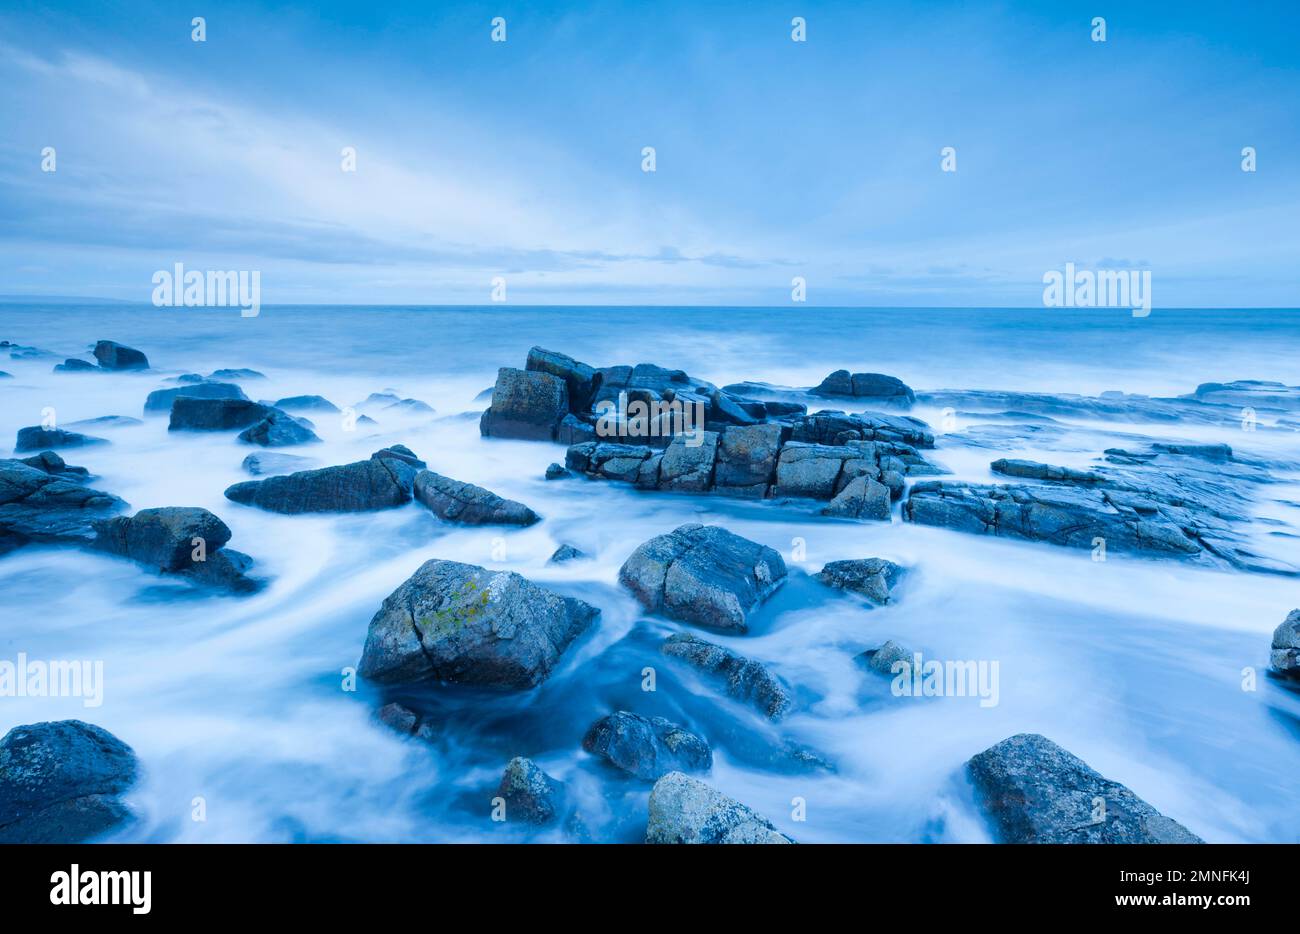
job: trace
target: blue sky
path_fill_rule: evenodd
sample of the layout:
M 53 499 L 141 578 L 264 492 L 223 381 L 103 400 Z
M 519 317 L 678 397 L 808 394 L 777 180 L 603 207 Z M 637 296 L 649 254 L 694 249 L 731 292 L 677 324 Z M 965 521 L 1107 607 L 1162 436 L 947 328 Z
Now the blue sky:
M 263 302 L 487 303 L 493 276 L 504 276 L 511 303 L 786 305 L 793 276 L 806 278 L 809 304 L 900 306 L 1031 306 L 1041 304 L 1043 272 L 1065 265 L 1151 268 L 1157 307 L 1300 307 L 1300 3 L 1268 3 L 759 3 L 318 3 L 311 13 L 274 4 L 93 2 L 38 5 L 19 1 L 0 10 L 0 292 L 148 300 L 153 271 L 173 267 L 261 270 Z M 807 43 L 790 41 L 792 16 L 807 18 Z M 207 42 L 191 42 L 191 16 L 207 18 Z M 506 17 L 508 41 L 490 42 L 492 17 Z M 1257 148 L 1258 172 L 1241 172 L 1242 147 Z M 342 147 L 357 148 L 357 172 L 340 171 Z M 1106 17 L 1107 42 L 1090 41 L 1092 17 Z M 957 172 L 940 171 L 942 147 L 957 149 Z M 41 172 L 41 150 L 56 147 L 57 172 Z M 642 147 L 656 147 L 657 172 L 642 172 Z

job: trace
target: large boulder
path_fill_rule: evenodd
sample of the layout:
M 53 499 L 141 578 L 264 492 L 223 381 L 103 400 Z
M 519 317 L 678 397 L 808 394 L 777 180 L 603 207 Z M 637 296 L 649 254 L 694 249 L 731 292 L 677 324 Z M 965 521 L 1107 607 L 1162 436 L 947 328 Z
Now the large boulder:
M 325 512 L 357 512 L 397 507 L 411 501 L 414 478 L 426 465 L 404 447 L 397 445 L 374 453 L 369 459 L 344 465 L 321 468 L 238 483 L 226 489 L 225 496 L 232 501 L 274 512 L 289 514 Z
M 577 599 L 557 595 L 512 572 L 497 572 L 458 562 L 436 559 L 428 561 L 386 599 L 371 621 L 359 669 L 362 676 L 381 683 L 407 683 L 433 680 L 520 690 L 532 688 L 544 681 L 559 663 L 564 651 L 599 617 L 599 610 Z
M 783 583 L 788 570 L 778 552 L 718 527 L 687 523 L 668 534 L 657 536 L 638 547 L 620 569 L 619 579 L 648 610 L 711 628 L 747 632 L 747 615 Z
M 787 844 L 795 842 L 777 830 L 770 822 L 747 807 L 698 780 L 679 772 L 670 772 L 657 781 L 650 794 L 646 838 L 648 844 L 751 844 L 764 843 Z
M 681 726 L 661 717 L 648 718 L 628 711 L 618 711 L 599 720 L 591 726 L 582 741 L 583 750 L 606 759 L 612 765 L 642 780 L 653 781 L 671 771 L 707 771 L 712 765 L 712 751 L 704 739 Z
M 172 398 L 169 426 L 169 431 L 226 431 L 247 428 L 265 419 L 273 410 L 268 406 L 243 398 L 231 397 L 209 398 L 181 395 Z
M 16 453 L 62 448 L 80 447 L 108 443 L 106 439 L 55 428 L 47 428 L 39 426 L 22 427 L 18 432 L 14 449 Z
M 182 396 L 193 398 L 218 399 L 234 399 L 248 401 L 241 387 L 232 383 L 204 381 L 176 387 L 156 390 L 148 395 L 144 407 L 145 414 L 170 412 L 174 400 Z
M 119 796 L 137 780 L 137 760 L 130 747 L 99 727 L 75 719 L 14 727 L 0 741 L 0 843 L 83 843 L 118 828 L 130 820 L 131 814 Z
M 1273 668 L 1279 673 L 1289 678 L 1300 679 L 1300 609 L 1293 609 L 1275 631 L 1272 640 L 1270 660 Z
M 1002 843 L 1201 843 L 1200 839 L 1173 820 L 1159 813 L 1126 787 L 1101 776 L 1080 759 L 1039 734 L 1017 734 L 972 757 L 966 765 L 980 806 L 990 819 Z
M 127 505 L 117 497 L 82 485 L 74 480 L 13 459 L 0 460 L 0 554 L 29 543 L 54 543 L 87 544 L 95 538 L 93 523 L 123 510 Z
M 285 412 L 276 409 L 272 409 L 267 412 L 266 416 L 240 433 L 237 438 L 242 442 L 267 447 L 280 447 L 319 442 L 320 439 L 306 424 Z
M 666 448 L 659 463 L 658 488 L 665 491 L 702 492 L 710 489 L 713 484 L 713 467 L 718 444 L 718 433 L 710 431 L 703 431 L 693 436 L 677 435 Z
M 546 372 L 501 368 L 493 391 L 491 404 L 480 419 L 480 431 L 483 436 L 553 441 L 561 421 L 570 413 L 568 392 L 565 380 Z
M 891 517 L 891 492 L 889 488 L 876 480 L 866 476 L 859 476 L 852 479 L 834 496 L 829 504 L 821 510 L 821 514 L 830 517 L 852 519 L 866 519 L 889 521 Z
M 883 605 L 890 601 L 891 592 L 903 576 L 903 568 L 893 562 L 879 558 L 837 560 L 826 564 L 816 577 L 823 584 L 861 594 L 874 603 Z
M 527 355 L 526 371 L 546 373 L 565 381 L 570 410 L 575 413 L 589 413 L 603 380 L 603 375 L 588 365 L 563 354 L 538 347 L 532 347 Z
M 251 559 L 239 552 L 223 549 L 231 536 L 231 530 L 216 515 L 201 507 L 165 507 L 141 510 L 134 515 L 101 520 L 95 524 L 97 535 L 93 543 L 94 548 L 129 559 L 159 572 L 183 577 L 194 583 L 242 592 L 250 592 L 259 586 L 245 573 L 251 566 Z
M 734 651 L 686 633 L 672 635 L 663 645 L 661 650 L 671 657 L 679 659 L 700 671 L 724 681 L 728 695 L 754 707 L 771 719 L 779 719 L 789 711 L 793 702 L 788 690 L 765 666 Z
M 111 370 L 139 370 L 148 369 L 149 365 L 146 355 L 139 350 L 108 340 L 101 340 L 96 343 L 93 353 L 101 368 Z
M 912 389 L 896 377 L 875 373 L 850 373 L 846 370 L 838 370 L 826 377 L 821 384 L 811 390 L 811 394 L 828 397 L 848 397 L 871 400 L 875 403 L 907 408 L 915 403 L 916 397 Z
M 775 468 L 780 450 L 789 430 L 785 425 L 773 423 L 759 425 L 730 427 L 719 436 L 715 474 L 715 484 L 718 492 L 732 495 L 762 498 L 775 478 Z
M 428 470 L 422 470 L 414 479 L 414 497 L 440 518 L 447 521 L 473 525 L 496 524 L 526 526 L 536 523 L 540 518 L 533 510 L 521 503 L 503 498 L 490 491 L 472 484 L 454 480 Z

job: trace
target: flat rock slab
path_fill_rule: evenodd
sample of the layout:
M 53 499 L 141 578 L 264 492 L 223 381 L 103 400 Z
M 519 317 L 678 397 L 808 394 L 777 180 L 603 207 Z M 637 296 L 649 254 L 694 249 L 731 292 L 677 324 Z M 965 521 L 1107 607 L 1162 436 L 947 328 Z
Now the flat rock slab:
M 537 686 L 551 674 L 567 648 L 599 618 L 599 610 L 577 599 L 557 595 L 512 572 L 499 572 L 457 562 L 435 559 L 425 563 L 385 600 L 370 624 L 359 669 L 362 676 L 381 683 L 410 683 L 430 680 L 522 690 Z
M 679 772 L 670 772 L 657 781 L 650 794 L 646 836 L 647 844 L 791 844 L 793 840 L 780 832 L 767 820 L 744 805 L 698 780 Z
M 969 759 L 967 767 L 979 804 L 993 824 L 1002 843 L 1201 843 L 1200 839 L 1172 819 L 1164 816 L 1124 786 L 1101 776 L 1080 759 L 1039 734 L 1017 734 Z
M 647 610 L 712 628 L 746 633 L 747 615 L 782 585 L 787 573 L 785 562 L 775 550 L 743 538 L 720 527 L 689 524 L 641 544 L 620 569 L 619 581 L 629 588 Z

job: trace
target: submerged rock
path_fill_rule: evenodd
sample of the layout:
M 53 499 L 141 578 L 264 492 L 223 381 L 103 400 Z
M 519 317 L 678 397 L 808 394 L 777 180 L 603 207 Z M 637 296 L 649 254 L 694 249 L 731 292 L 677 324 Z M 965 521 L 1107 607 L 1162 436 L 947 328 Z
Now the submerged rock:
M 97 366 L 81 359 L 73 358 L 68 358 L 62 364 L 58 364 L 53 368 L 53 372 L 91 372 L 99 370 Z
M 0 741 L 0 843 L 83 843 L 118 828 L 130 820 L 132 815 L 120 797 L 136 780 L 138 768 L 134 751 L 104 729 L 75 719 L 13 727 Z
M 749 844 L 764 843 L 787 844 L 795 842 L 777 830 L 770 822 L 747 807 L 704 783 L 679 772 L 671 772 L 657 781 L 650 794 L 646 838 L 647 844 Z
M 397 702 L 391 702 L 379 708 L 375 714 L 377 720 L 389 728 L 401 734 L 418 738 L 430 742 L 437 737 L 433 725 L 423 720 L 420 715 L 413 710 Z
M 96 536 L 93 548 L 129 559 L 164 574 L 180 576 L 200 585 L 217 587 L 237 592 L 250 592 L 258 588 L 258 583 L 245 574 L 253 562 L 241 552 L 223 549 L 231 536 L 231 530 L 216 515 L 201 507 L 165 507 L 141 510 L 132 516 L 112 518 L 95 523 Z
M 55 428 L 47 428 L 40 426 L 23 427 L 18 431 L 14 451 L 18 453 L 30 451 L 37 451 L 46 449 L 79 447 L 109 443 L 106 439 Z
M 1300 679 L 1300 609 L 1293 609 L 1275 631 L 1272 638 L 1270 661 L 1273 668 L 1279 673 L 1289 678 Z
M 1172 819 L 1165 817 L 1124 786 L 1101 776 L 1080 759 L 1039 734 L 1017 734 L 972 757 L 966 765 L 980 805 L 993 824 L 1002 843 L 1201 843 L 1200 839 Z
M 566 789 L 563 783 L 551 777 L 530 759 L 515 756 L 507 765 L 497 791 L 497 796 L 505 801 L 505 816 L 507 820 L 518 820 L 537 825 L 546 825 L 558 819 L 567 808 Z
M 246 368 L 227 368 L 214 370 L 207 378 L 214 380 L 243 379 L 266 379 L 265 375 L 258 371 Z
M 568 544 L 561 544 L 549 558 L 548 563 L 553 564 L 557 564 L 586 557 L 586 554 L 580 550 Z
M 242 468 L 248 473 L 255 476 L 283 474 L 305 469 L 314 459 L 295 455 L 268 452 L 250 454 L 245 457 L 241 463 Z
M 663 644 L 662 651 L 669 656 L 680 659 L 698 670 L 725 680 L 728 695 L 754 707 L 771 719 L 781 719 L 793 705 L 790 694 L 778 678 L 760 663 L 747 658 L 732 650 L 698 638 L 690 634 L 681 633 L 672 636 Z
M 861 594 L 873 602 L 881 605 L 889 603 L 891 592 L 903 576 L 903 568 L 888 560 L 876 558 L 834 561 L 827 564 L 815 577 L 823 584 Z
M 913 653 L 894 641 L 890 640 L 875 648 L 866 650 L 855 657 L 855 661 L 874 672 L 887 676 L 891 676 L 895 674 L 893 667 L 897 662 L 905 662 L 910 667 L 913 663 Z
M 720 527 L 686 524 L 666 535 L 658 536 L 642 544 L 623 564 L 618 578 L 648 610 L 713 628 L 747 632 L 747 615 L 776 590 L 788 574 L 783 560 L 777 551 L 734 534 Z
M 93 352 L 101 368 L 111 370 L 139 370 L 148 369 L 149 365 L 146 355 L 139 350 L 108 340 L 99 340 L 96 345 Z
M 93 523 L 126 508 L 126 504 L 118 497 L 84 486 L 73 480 L 13 459 L 0 460 L 0 555 L 28 543 L 88 544 L 95 536 Z
M 315 469 L 234 484 L 225 491 L 225 496 L 232 501 L 279 513 L 352 512 L 391 508 L 411 502 L 415 476 L 426 466 L 405 447 L 397 445 L 375 452 L 369 459 L 349 464 Z
M 563 466 L 557 463 L 552 463 L 546 468 L 545 475 L 547 481 L 561 479 L 570 476 L 570 471 Z
M 820 396 L 864 398 L 883 404 L 907 408 L 915 403 L 916 397 L 912 389 L 896 377 L 875 373 L 850 373 L 846 370 L 839 370 L 830 374 L 816 387 L 810 390 L 811 394 Z
M 271 409 L 264 418 L 249 427 L 237 436 L 241 442 L 268 447 L 280 447 L 319 442 L 320 438 L 300 420 L 277 409 Z
M 527 526 L 535 523 L 541 519 L 533 510 L 521 503 L 503 498 L 490 491 L 472 484 L 454 480 L 428 470 L 422 470 L 414 479 L 414 498 L 440 518 L 446 521 L 472 525 L 499 524 Z
M 610 764 L 643 780 L 654 781 L 670 771 L 706 771 L 712 766 L 712 754 L 708 744 L 703 738 L 662 717 L 649 718 L 626 711 L 619 711 L 601 719 L 591 726 L 582 741 L 583 750 L 606 759 Z
M 433 680 L 520 690 L 535 687 L 549 676 L 570 644 L 599 618 L 599 610 L 577 599 L 559 596 L 512 572 L 496 572 L 458 562 L 435 559 L 427 562 L 386 599 L 371 621 L 359 669 L 364 677 L 383 683 L 406 683 Z
M 1106 477 L 1098 473 L 1025 460 L 1003 458 L 992 462 L 990 466 L 993 472 L 1008 476 L 1049 481 L 1087 484 L 1106 482 Z

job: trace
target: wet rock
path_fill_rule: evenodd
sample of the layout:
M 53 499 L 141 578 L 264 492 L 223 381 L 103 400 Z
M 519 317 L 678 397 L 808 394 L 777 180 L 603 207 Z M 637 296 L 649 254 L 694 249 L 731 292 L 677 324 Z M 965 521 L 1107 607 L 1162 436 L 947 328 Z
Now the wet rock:
M 1124 786 L 1101 776 L 1080 759 L 1039 734 L 1017 734 L 974 756 L 966 765 L 979 804 L 993 824 L 1002 843 L 1198 843 L 1203 842 L 1172 819 L 1165 817 Z M 1104 802 L 1104 812 L 1093 800 L 1099 798 Z
M 337 413 L 341 410 L 330 401 L 319 395 L 300 395 L 281 399 L 275 402 L 274 406 L 285 411 L 305 411 L 331 413 Z
M 747 658 L 732 650 L 698 638 L 690 634 L 681 633 L 672 636 L 663 644 L 662 651 L 669 656 L 680 659 L 703 673 L 723 679 L 729 696 L 753 706 L 766 716 L 774 720 L 782 718 L 793 705 L 791 695 L 778 678 L 760 663 Z
M 778 424 L 730 427 L 718 437 L 715 483 L 718 488 L 739 495 L 752 494 L 760 499 L 774 480 L 777 460 L 782 445 L 789 432 L 788 427 Z
M 648 844 L 751 844 L 764 843 L 787 844 L 795 842 L 777 830 L 770 822 L 747 807 L 698 780 L 679 772 L 670 772 L 657 781 L 650 794 L 646 838 Z
M 567 809 L 565 785 L 550 776 L 531 760 L 523 757 L 515 757 L 508 763 L 497 791 L 497 796 L 505 800 L 505 815 L 507 820 L 519 820 L 536 825 L 544 825 L 555 822 Z
M 265 375 L 258 371 L 246 368 L 225 368 L 215 370 L 210 374 L 208 378 L 214 380 L 249 379 L 266 379 Z
M 95 549 L 126 558 L 160 573 L 180 576 L 196 584 L 245 593 L 258 589 L 258 583 L 246 575 L 252 561 L 244 554 L 223 549 L 232 536 L 229 527 L 213 513 L 201 507 L 165 507 L 141 510 L 134 515 L 101 520 L 93 524 L 97 535 L 92 544 Z
M 547 562 L 550 564 L 557 564 L 586 557 L 586 553 L 568 544 L 561 544 L 553 553 Z
M 319 442 L 320 438 L 300 420 L 277 409 L 271 409 L 264 418 L 249 427 L 239 434 L 238 438 L 241 442 L 266 447 L 280 447 Z
M 896 377 L 875 373 L 850 373 L 846 370 L 838 370 L 826 377 L 821 384 L 809 391 L 814 395 L 832 397 L 848 397 L 869 399 L 876 403 L 907 408 L 915 403 L 916 397 L 912 389 Z
M 934 448 L 934 434 L 925 422 L 912 416 L 897 416 L 872 412 L 849 414 L 835 410 L 825 410 L 789 420 L 789 440 L 814 444 L 836 445 L 851 441 L 880 441 L 905 445 L 909 448 Z
M 282 453 L 267 452 L 250 454 L 243 459 L 241 466 L 247 473 L 256 476 L 285 474 L 305 469 L 314 461 L 310 458 Z
M 56 543 L 85 544 L 94 539 L 93 522 L 123 510 L 127 505 L 116 496 L 86 487 L 74 481 L 16 460 L 0 460 L 0 555 L 29 543 Z
M 117 415 L 109 415 L 79 420 L 74 422 L 68 423 L 67 428 L 84 428 L 88 427 L 99 428 L 119 428 L 144 424 L 141 420 L 133 417 Z
M 414 498 L 444 521 L 473 525 L 500 524 L 527 526 L 535 523 L 541 519 L 533 510 L 521 503 L 503 498 L 492 492 L 472 484 L 454 480 L 428 470 L 423 470 L 414 479 Z
M 56 448 L 69 448 L 108 443 L 106 439 L 95 437 L 61 429 L 38 426 L 24 427 L 18 431 L 14 449 L 16 453 Z
M 879 558 L 838 560 L 827 564 L 815 577 L 823 584 L 863 595 L 876 604 L 883 605 L 890 602 L 890 595 L 904 574 L 903 568 L 893 562 Z
M 1239 380 L 1226 383 L 1202 383 L 1190 397 L 1202 403 L 1260 410 L 1291 411 L 1300 410 L 1300 387 L 1290 387 L 1278 382 L 1254 380 Z
M 53 372 L 89 372 L 96 371 L 99 367 L 86 361 L 74 358 L 68 358 L 61 364 L 56 365 L 53 369 Z
M 905 662 L 910 667 L 913 663 L 913 652 L 890 639 L 878 647 L 861 652 L 855 659 L 859 664 L 878 674 L 892 677 L 895 673 L 893 667 L 896 663 Z
M 1025 460 L 1004 458 L 992 462 L 990 466 L 993 472 L 1008 476 L 1057 482 L 1089 484 L 1105 482 L 1106 478 L 1102 475 L 1091 471 L 1086 471 Z
M 571 470 L 606 479 L 637 482 L 643 463 L 655 456 L 655 452 L 648 447 L 608 442 L 584 442 L 570 447 L 566 453 L 566 466 Z
M 658 536 L 642 544 L 623 564 L 618 578 L 649 611 L 709 627 L 746 633 L 748 614 L 785 582 L 786 565 L 777 551 L 734 534 L 720 527 L 686 524 L 666 535 Z
M 263 404 L 243 398 L 205 398 L 181 394 L 172 398 L 169 425 L 169 431 L 225 431 L 248 428 L 266 419 L 273 410 Z
M 821 512 L 822 515 L 839 518 L 880 520 L 889 521 L 891 516 L 891 491 L 883 484 L 864 475 L 851 479 Z
M 1279 625 L 1273 634 L 1270 661 L 1274 670 L 1289 678 L 1300 679 L 1300 608 L 1291 611 L 1283 623 Z
M 436 733 L 431 723 L 424 722 L 415 711 L 397 702 L 391 702 L 379 708 L 375 715 L 377 720 L 389 728 L 403 735 L 412 736 L 427 741 L 431 741 L 436 738 Z
M 557 463 L 552 463 L 546 468 L 545 475 L 545 480 L 555 480 L 564 478 L 571 475 L 569 470 L 563 466 Z
M 706 771 L 712 766 L 712 754 L 708 744 L 703 738 L 662 717 L 649 718 L 626 711 L 618 711 L 599 720 L 589 729 L 582 741 L 583 750 L 604 758 L 612 765 L 642 780 L 653 781 L 671 771 Z
M 89 479 L 89 471 L 84 467 L 69 465 L 59 455 L 52 451 L 44 451 L 34 457 L 20 459 L 20 462 L 49 474 L 74 483 L 80 483 Z
M 399 410 L 401 412 L 407 414 L 418 414 L 422 415 L 435 414 L 434 408 L 426 403 L 420 400 L 412 398 L 403 398 L 392 404 L 385 407 L 385 411 Z
M 315 469 L 234 484 L 225 491 L 225 496 L 232 501 L 275 512 L 289 514 L 323 512 L 355 512 L 397 507 L 411 501 L 415 475 L 426 466 L 403 446 L 397 445 L 377 452 L 368 459 L 350 464 Z
M 151 392 L 146 399 L 144 410 L 146 414 L 155 413 L 170 412 L 175 398 L 183 397 L 209 399 L 229 399 L 249 401 L 241 388 L 237 384 L 205 381 L 166 389 L 162 389 Z
M 666 449 L 659 463 L 657 489 L 682 492 L 704 492 L 713 486 L 713 467 L 718 445 L 718 433 L 710 431 L 704 431 L 692 436 L 682 435 L 675 436 Z
M 561 420 L 569 413 L 569 399 L 565 380 L 547 373 L 506 368 L 501 368 L 493 391 L 492 402 L 479 421 L 482 436 L 554 441 Z
M 381 683 L 406 683 L 430 680 L 522 690 L 537 686 L 550 675 L 571 643 L 599 618 L 599 610 L 575 598 L 561 597 L 514 573 L 493 571 L 457 562 L 436 559 L 427 562 L 386 599 L 371 621 L 359 669 L 362 676 Z
M 148 369 L 149 365 L 146 355 L 138 350 L 113 341 L 99 340 L 93 350 L 93 354 L 103 369 L 120 371 L 127 370 L 139 370 Z
M 81 843 L 124 826 L 132 815 L 120 797 L 136 780 L 138 769 L 135 755 L 129 746 L 99 727 L 75 719 L 13 727 L 0 741 L 0 843 Z
M 1153 443 L 1151 447 L 1153 451 L 1161 453 L 1202 458 L 1211 461 L 1222 461 L 1231 460 L 1233 456 L 1232 448 L 1224 443 L 1195 444 L 1191 443 Z
M 563 354 L 533 346 L 529 351 L 526 363 L 526 371 L 546 373 L 562 380 L 566 385 L 568 403 L 573 413 L 584 413 L 590 411 L 603 382 L 603 375 L 590 366 Z

